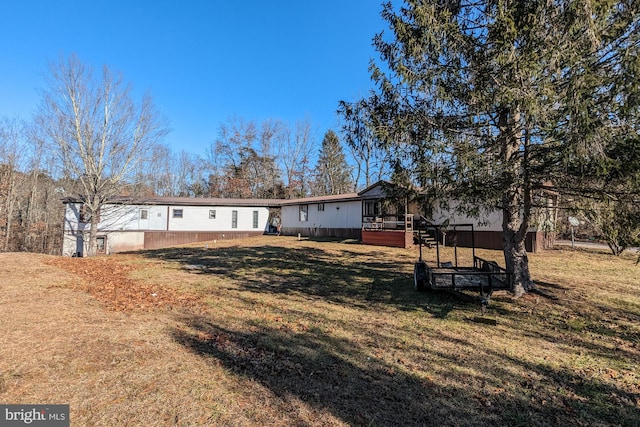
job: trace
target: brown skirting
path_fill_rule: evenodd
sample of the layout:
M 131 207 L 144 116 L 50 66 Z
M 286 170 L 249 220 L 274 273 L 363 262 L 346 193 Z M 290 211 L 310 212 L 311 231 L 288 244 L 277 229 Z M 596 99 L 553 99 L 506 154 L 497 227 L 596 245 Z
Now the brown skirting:
M 503 250 L 502 231 L 475 231 L 474 236 L 474 243 L 476 248 L 488 249 Z M 460 247 L 471 247 L 472 244 L 471 231 L 461 231 L 453 232 L 449 230 L 446 235 L 445 241 L 447 246 L 454 246 L 455 243 Z M 527 252 L 539 252 L 544 249 L 544 235 L 540 232 L 529 232 L 526 237 L 525 242 L 525 247 Z
M 337 238 L 361 240 L 361 229 L 357 228 L 325 228 L 303 227 L 282 227 L 281 232 L 282 235 L 291 236 L 296 236 L 299 234 L 304 237 L 333 237 Z
M 156 249 L 185 244 L 217 240 L 228 240 L 263 235 L 263 231 L 255 232 L 231 232 L 227 231 L 221 232 L 212 232 L 202 231 L 198 232 L 186 231 L 147 231 L 144 235 L 144 249 Z

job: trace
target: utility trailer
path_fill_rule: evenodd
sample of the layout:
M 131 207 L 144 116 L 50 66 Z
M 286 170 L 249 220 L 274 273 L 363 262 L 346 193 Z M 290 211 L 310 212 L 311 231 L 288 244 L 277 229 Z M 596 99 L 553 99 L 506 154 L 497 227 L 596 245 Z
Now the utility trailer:
M 417 291 L 423 291 L 427 290 L 456 292 L 469 291 L 474 291 L 479 293 L 482 314 L 484 314 L 494 290 L 512 290 L 512 275 L 494 261 L 483 259 L 475 255 L 475 240 L 473 224 L 434 225 L 425 223 L 418 231 L 419 235 L 419 258 L 414 267 L 414 286 Z M 471 232 L 471 247 L 473 264 L 469 266 L 461 266 L 458 262 L 458 247 L 456 242 L 455 234 L 462 229 Z M 422 231 L 426 234 L 431 233 L 435 241 L 436 257 L 436 266 L 430 265 L 423 260 L 422 251 L 423 242 Z M 440 239 L 447 234 L 453 234 L 454 238 L 454 262 L 440 262 Z

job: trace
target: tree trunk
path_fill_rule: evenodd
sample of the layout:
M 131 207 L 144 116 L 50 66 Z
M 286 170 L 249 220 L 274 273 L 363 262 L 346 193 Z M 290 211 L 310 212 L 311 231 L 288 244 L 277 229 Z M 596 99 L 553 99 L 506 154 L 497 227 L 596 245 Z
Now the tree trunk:
M 519 126 L 520 114 L 517 109 L 511 110 L 505 108 L 500 112 L 499 123 L 502 153 L 502 158 L 504 166 L 502 177 L 504 188 L 502 198 L 503 228 L 503 249 L 507 272 L 512 274 L 513 292 L 517 298 L 533 288 L 529 270 L 528 259 L 525 246 L 525 241 L 529 225 L 531 205 L 530 201 L 531 195 L 527 182 L 528 176 L 521 171 L 527 167 L 526 150 L 521 157 L 520 147 L 522 131 Z M 525 139 L 529 136 L 525 135 Z
M 97 243 L 98 223 L 98 219 L 97 215 L 93 214 L 91 216 L 90 225 L 89 242 L 87 248 L 87 256 L 91 257 L 96 255 L 97 251 Z
M 98 226 L 100 218 L 99 217 L 99 212 L 101 203 L 97 200 L 93 199 L 91 202 L 86 205 L 87 210 L 90 217 L 89 219 L 90 223 L 89 236 L 89 240 L 88 245 L 86 250 L 87 256 L 91 257 L 97 255 L 97 242 Z
M 503 220 L 503 250 L 507 272 L 512 273 L 513 292 L 517 298 L 534 288 L 530 275 L 528 262 L 528 258 L 525 246 L 525 235 L 521 236 L 518 230 L 513 230 L 511 226 L 514 223 L 510 220 L 508 225 Z M 503 212 L 504 217 L 507 218 L 507 212 Z
M 5 249 L 6 251 L 10 251 L 17 250 L 16 247 L 11 245 L 12 231 L 12 225 L 16 199 L 15 192 L 16 194 L 16 184 L 15 173 L 13 169 L 14 166 L 12 164 L 8 167 L 12 168 L 10 172 L 9 182 L 9 186 L 7 198 L 6 209 L 6 222 Z

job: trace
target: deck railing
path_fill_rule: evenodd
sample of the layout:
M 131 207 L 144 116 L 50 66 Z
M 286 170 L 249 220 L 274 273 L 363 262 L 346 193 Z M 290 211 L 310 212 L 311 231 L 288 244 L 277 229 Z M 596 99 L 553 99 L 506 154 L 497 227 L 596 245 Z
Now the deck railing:
M 403 215 L 392 215 L 372 217 L 363 217 L 362 231 L 413 231 L 413 214 L 405 214 Z

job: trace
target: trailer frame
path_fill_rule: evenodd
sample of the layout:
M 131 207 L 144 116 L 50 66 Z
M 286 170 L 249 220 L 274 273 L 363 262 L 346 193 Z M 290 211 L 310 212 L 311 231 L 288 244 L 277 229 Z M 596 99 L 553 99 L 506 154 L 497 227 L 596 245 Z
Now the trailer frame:
M 426 224 L 418 229 L 419 259 L 414 266 L 414 286 L 417 291 L 445 291 L 457 293 L 464 291 L 475 291 L 479 293 L 482 314 L 485 313 L 491 297 L 495 290 L 512 290 L 512 275 L 504 268 L 499 266 L 497 262 L 478 257 L 475 252 L 474 224 L 454 224 L 442 225 Z M 441 262 L 440 255 L 440 237 L 450 232 L 454 233 L 461 228 L 471 229 L 471 245 L 473 264 L 469 266 L 460 266 L 458 260 L 458 247 L 454 238 L 454 262 Z M 425 232 L 430 230 L 434 233 L 436 254 L 436 266 L 431 266 L 425 262 L 422 255 L 423 238 L 421 234 L 424 227 Z

